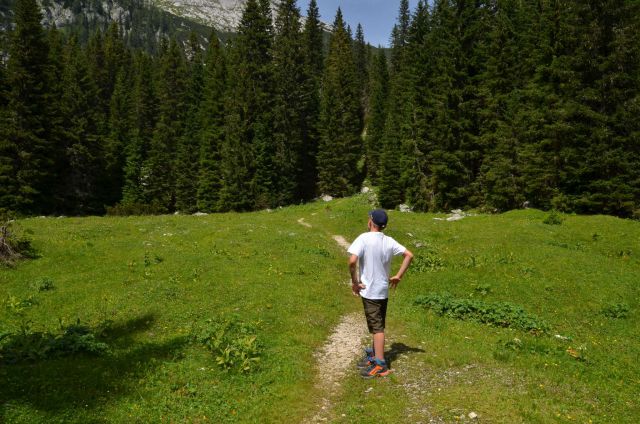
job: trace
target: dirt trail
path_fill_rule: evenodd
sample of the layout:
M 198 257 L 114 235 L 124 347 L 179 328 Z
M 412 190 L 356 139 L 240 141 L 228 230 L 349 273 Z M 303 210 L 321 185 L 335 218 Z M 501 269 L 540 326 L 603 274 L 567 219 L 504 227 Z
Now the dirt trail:
M 308 228 L 312 228 L 312 225 L 304 221 L 304 218 L 300 218 L 297 222 L 302 225 Z
M 349 248 L 350 244 L 343 236 L 339 235 L 333 235 L 332 238 L 336 241 L 338 245 L 342 247 L 346 250 Z
M 364 344 L 364 339 L 367 335 L 367 330 L 363 316 L 359 313 L 353 313 L 343 316 L 320 350 L 315 354 L 317 373 L 317 387 L 321 395 L 316 412 L 312 417 L 305 419 L 303 423 L 318 423 L 330 421 L 333 413 L 333 401 L 341 392 L 341 381 L 349 371 L 357 372 L 354 368 L 354 359 L 361 354 Z M 333 235 L 332 237 L 338 245 L 346 250 L 350 244 L 343 236 Z M 311 226 L 300 219 L 298 223 Z M 330 363 L 330 370 L 325 368 L 327 362 Z
M 341 382 L 348 371 L 356 372 L 354 365 L 354 360 L 362 351 L 366 334 L 366 327 L 362 315 L 357 312 L 343 317 L 319 352 L 315 355 L 318 369 L 317 387 L 321 394 L 317 411 L 312 418 L 306 419 L 303 423 L 317 423 L 330 421 L 333 411 L 333 401 L 341 392 Z M 330 364 L 329 369 L 326 368 L 326 363 Z

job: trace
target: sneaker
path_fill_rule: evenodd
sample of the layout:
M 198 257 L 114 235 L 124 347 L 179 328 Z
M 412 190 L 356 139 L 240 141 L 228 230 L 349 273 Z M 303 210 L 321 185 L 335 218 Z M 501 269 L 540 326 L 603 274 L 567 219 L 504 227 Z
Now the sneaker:
M 373 349 L 369 348 L 365 348 L 365 354 L 360 360 L 357 364 L 358 369 L 362 369 L 370 367 L 374 361 L 374 356 Z
M 385 361 L 377 360 L 379 359 L 374 359 L 373 363 L 369 367 L 365 369 L 361 372 L 361 376 L 364 378 L 384 377 L 390 374 L 391 370 L 387 366 Z

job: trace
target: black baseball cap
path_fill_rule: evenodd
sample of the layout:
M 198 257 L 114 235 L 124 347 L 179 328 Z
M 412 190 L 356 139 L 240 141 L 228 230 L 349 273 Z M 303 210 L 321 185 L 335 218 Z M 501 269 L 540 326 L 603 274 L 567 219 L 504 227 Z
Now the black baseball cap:
M 381 229 L 385 228 L 388 222 L 388 217 L 386 212 L 382 209 L 376 209 L 369 212 L 369 216 L 372 221 L 375 225 Z

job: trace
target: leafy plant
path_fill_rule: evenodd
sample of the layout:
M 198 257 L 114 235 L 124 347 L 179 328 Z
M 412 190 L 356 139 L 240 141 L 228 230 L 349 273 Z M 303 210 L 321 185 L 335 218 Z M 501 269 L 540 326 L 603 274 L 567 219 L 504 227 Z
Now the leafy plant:
M 618 319 L 622 319 L 627 318 L 630 311 L 630 306 L 625 303 L 614 303 L 616 304 L 611 304 L 604 307 L 601 312 L 605 316 L 609 318 Z
M 32 295 L 25 299 L 19 299 L 14 296 L 8 296 L 3 302 L 6 309 L 10 312 L 16 315 L 21 315 L 26 309 L 38 304 L 37 299 Z
M 557 211 L 556 210 L 552 210 L 546 217 L 543 221 L 544 224 L 551 225 L 560 225 L 563 223 L 564 219 L 561 214 Z
M 260 347 L 256 336 L 258 323 L 245 323 L 235 317 L 231 318 L 219 318 L 207 320 L 205 326 L 194 331 L 193 339 L 208 348 L 212 353 L 218 366 L 226 370 L 233 370 L 243 373 L 249 373 L 256 370 L 260 359 Z
M 492 290 L 490 285 L 488 284 L 480 284 L 475 286 L 474 287 L 474 293 L 479 295 L 484 296 L 488 295 Z
M 36 290 L 40 292 L 54 290 L 55 288 L 54 280 L 48 277 L 44 277 L 39 279 L 32 284 L 32 287 Z
M 525 312 L 522 307 L 505 302 L 489 303 L 472 299 L 458 299 L 447 293 L 418 296 L 415 301 L 416 304 L 433 311 L 438 315 L 461 320 L 478 322 L 496 327 L 514 328 L 538 335 L 548 332 L 549 326 L 537 317 Z
M 445 267 L 444 260 L 435 254 L 431 252 L 425 255 L 418 255 L 413 259 L 412 264 L 410 270 L 420 273 L 427 272 L 431 272 L 439 270 Z
M 79 320 L 74 324 L 61 327 L 59 333 L 33 331 L 29 325 L 23 325 L 19 332 L 5 332 L 0 335 L 0 363 L 13 363 L 43 359 L 56 358 L 82 353 L 101 355 L 109 352 L 109 346 L 97 339 L 95 333 L 90 327 L 80 324 Z

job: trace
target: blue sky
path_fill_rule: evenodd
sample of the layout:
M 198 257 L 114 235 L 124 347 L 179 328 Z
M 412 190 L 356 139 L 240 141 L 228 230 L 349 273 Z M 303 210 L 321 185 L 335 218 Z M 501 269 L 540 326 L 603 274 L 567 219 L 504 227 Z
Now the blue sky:
M 366 40 L 374 46 L 380 45 L 388 47 L 391 31 L 397 19 L 399 7 L 399 0 L 316 0 L 320 11 L 321 18 L 322 22 L 333 23 L 337 9 L 341 8 L 346 22 L 351 26 L 354 33 L 358 23 L 362 24 Z M 298 0 L 298 5 L 304 16 L 308 7 L 309 0 Z M 419 0 L 410 0 L 409 2 L 412 12 Z

